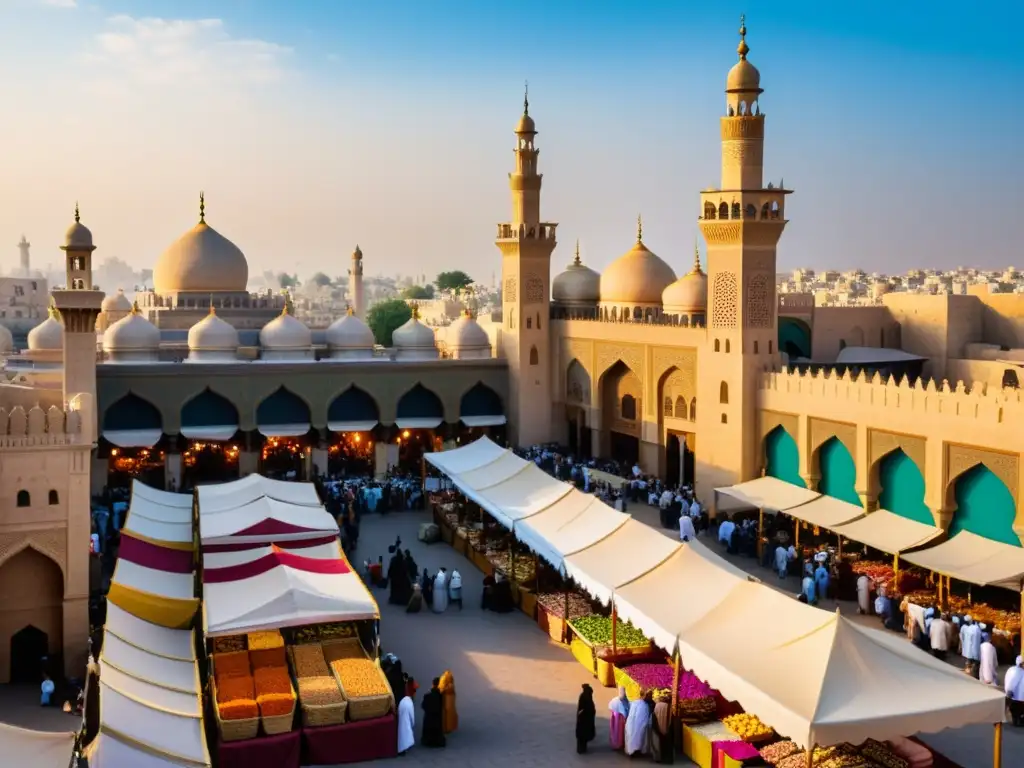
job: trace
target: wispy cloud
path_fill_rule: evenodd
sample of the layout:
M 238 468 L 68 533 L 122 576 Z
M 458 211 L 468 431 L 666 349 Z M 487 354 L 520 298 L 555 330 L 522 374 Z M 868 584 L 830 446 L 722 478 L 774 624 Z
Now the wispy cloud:
M 286 74 L 286 62 L 292 49 L 270 41 L 232 36 L 221 19 L 182 19 L 136 18 L 124 14 L 109 18 L 103 31 L 97 34 L 86 61 L 97 70 L 99 91 L 110 91 L 138 86 L 155 86 L 165 90 L 177 87 L 192 89 L 201 85 L 211 85 L 219 88 L 279 82 Z
M 77 0 L 37 0 L 41 5 L 59 8 L 72 9 L 77 8 L 78 6 Z

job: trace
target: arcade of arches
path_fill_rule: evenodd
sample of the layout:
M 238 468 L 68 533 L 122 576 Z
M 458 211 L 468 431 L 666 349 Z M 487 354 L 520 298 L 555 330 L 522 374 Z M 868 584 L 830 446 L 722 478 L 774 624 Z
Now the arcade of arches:
M 0 563 L 0 683 L 39 683 L 44 666 L 43 658 L 47 656 L 46 670 L 63 671 L 63 652 L 64 578 L 60 566 L 53 560 L 30 546 L 25 546 Z

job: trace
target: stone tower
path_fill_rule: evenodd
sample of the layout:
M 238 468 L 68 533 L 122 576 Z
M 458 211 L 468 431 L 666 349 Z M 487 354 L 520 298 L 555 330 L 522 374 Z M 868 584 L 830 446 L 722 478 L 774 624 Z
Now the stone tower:
M 62 290 L 53 290 L 52 295 L 54 305 L 59 312 L 64 329 L 63 395 L 66 402 L 71 402 L 79 395 L 88 395 L 91 417 L 82 427 L 94 442 L 98 436 L 96 413 L 96 323 L 104 294 L 93 286 L 91 259 L 95 248 L 90 230 L 81 223 L 79 211 L 76 203 L 74 222 L 66 232 L 64 245 L 60 248 L 65 252 L 66 270 L 66 287 Z
M 348 272 L 349 278 L 349 292 L 351 299 L 351 307 L 353 314 L 361 320 L 365 320 L 365 306 L 363 282 L 363 254 L 358 244 L 351 256 L 351 267 Z
M 707 347 L 701 353 L 698 394 L 700 431 L 698 476 L 706 496 L 709 488 L 751 479 L 759 474 L 762 465 L 761 442 L 757 424 L 756 393 L 759 374 L 778 360 L 777 339 L 776 248 L 786 223 L 784 208 L 787 189 L 763 181 L 763 158 L 765 118 L 758 105 L 762 91 L 759 71 L 747 60 L 746 26 L 741 18 L 739 60 L 727 75 L 726 114 L 720 118 L 722 164 L 720 188 L 702 191 L 699 225 L 707 245 L 708 286 Z
M 512 206 L 511 221 L 498 224 L 496 244 L 502 255 L 503 324 L 500 338 L 501 353 L 509 363 L 509 401 L 506 408 L 510 421 L 509 439 L 516 445 L 530 445 L 548 441 L 552 436 L 551 355 L 549 326 L 550 262 L 556 243 L 556 224 L 542 221 L 540 211 L 542 176 L 538 171 L 538 150 L 534 142 L 537 134 L 534 119 L 529 115 L 528 92 L 522 115 L 516 127 L 515 168 L 509 175 Z
M 31 245 L 23 234 L 18 244 L 19 254 L 19 275 L 27 277 L 30 275 L 30 249 Z

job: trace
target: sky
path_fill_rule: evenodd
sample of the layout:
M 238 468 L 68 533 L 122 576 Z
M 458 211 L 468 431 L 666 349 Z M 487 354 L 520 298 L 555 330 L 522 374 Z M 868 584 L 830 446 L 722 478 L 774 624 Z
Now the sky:
M 500 268 L 494 225 L 511 215 L 507 179 L 526 80 L 539 133 L 543 218 L 560 223 L 553 273 L 569 263 L 578 237 L 584 262 L 599 270 L 632 247 L 637 214 L 643 214 L 645 243 L 681 274 L 689 269 L 698 228 L 699 189 L 718 186 L 725 76 L 735 61 L 739 15 L 747 12 L 749 58 L 761 71 L 766 121 L 765 176 L 796 190 L 786 203 L 790 222 L 779 246 L 778 267 L 851 268 L 897 273 L 911 268 L 1002 267 L 1024 261 L 1016 224 L 1024 206 L 1024 104 L 1015 86 L 1024 78 L 1012 3 L 998 0 L 975 11 L 954 3 L 777 3 L 539 0 L 493 3 L 447 0 L 309 0 L 289 4 L 272 0 L 0 0 L 0 270 L 13 267 L 22 233 L 32 242 L 35 265 L 60 264 L 59 246 L 77 200 L 98 247 L 96 259 L 115 256 L 143 269 L 197 220 L 199 190 L 205 190 L 207 221 L 246 252 L 252 275 L 265 270 L 343 275 L 356 243 L 363 249 L 367 274 L 415 274 L 462 268 L 483 284 Z

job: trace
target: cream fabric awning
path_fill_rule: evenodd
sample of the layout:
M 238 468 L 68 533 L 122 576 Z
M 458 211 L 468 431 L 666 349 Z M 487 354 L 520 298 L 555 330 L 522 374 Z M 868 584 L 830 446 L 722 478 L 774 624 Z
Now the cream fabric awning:
M 950 539 L 936 546 L 902 556 L 904 560 L 914 565 L 972 584 L 997 586 L 1021 592 L 1024 582 L 1024 548 L 992 540 L 967 531 L 961 531 Z
M 216 552 L 204 552 L 203 557 L 203 565 L 204 569 L 224 568 L 253 562 L 269 555 L 273 554 L 273 546 L 258 546 L 250 549 Z M 341 557 L 338 540 L 328 543 L 320 544 L 310 547 L 289 548 L 284 551 L 300 557 L 322 560 L 337 559 Z
M 187 439 L 199 441 L 224 442 L 229 440 L 235 435 L 239 428 L 237 424 L 233 425 L 186 426 L 181 426 L 181 434 Z
M 828 495 L 821 495 L 808 502 L 785 510 L 786 514 L 810 524 L 831 530 L 840 525 L 864 516 L 866 511 L 861 507 Z
M 498 426 L 506 424 L 507 420 L 505 415 L 497 414 L 493 415 L 462 416 L 460 419 L 466 427 L 475 427 Z
M 144 678 L 126 673 L 109 662 L 100 661 L 100 681 L 122 693 L 155 708 L 192 714 L 196 716 L 202 715 L 201 693 L 196 692 L 192 693 L 168 688 Z M 192 665 L 196 678 L 195 665 Z
M 590 547 L 614 533 L 631 519 L 629 515 L 618 511 L 593 495 L 584 493 L 573 488 L 569 493 L 547 508 L 537 514 L 516 522 L 514 526 L 515 535 L 523 543 L 559 570 L 564 572 L 564 557 Z
M 284 437 L 297 437 L 305 435 L 310 431 L 311 427 L 310 423 L 304 423 L 272 424 L 262 425 L 258 425 L 257 430 L 266 437 L 286 438 Z
M 169 659 L 138 647 L 110 632 L 104 634 L 101 653 L 99 659 L 103 676 L 111 666 L 119 672 L 171 691 L 199 696 L 201 691 L 196 662 L 190 661 Z M 192 634 L 184 630 L 176 630 L 188 635 Z
M 536 465 L 519 457 L 510 451 L 506 451 L 503 455 L 488 463 L 478 468 L 458 473 L 450 473 L 453 483 L 461 489 L 482 490 L 506 481 L 531 466 L 536 469 Z
M 675 649 L 678 635 L 683 633 L 711 612 L 738 585 L 753 578 L 714 553 L 698 541 L 684 543 L 667 559 L 650 571 L 615 589 L 614 599 L 618 617 L 633 624 L 665 651 L 672 653 Z M 675 594 L 674 600 L 665 598 Z
M 104 629 L 106 635 L 114 635 L 149 653 L 172 660 L 195 661 L 195 648 L 192 630 L 174 630 L 144 621 L 112 603 L 108 602 Z
M 189 501 L 188 506 L 169 506 L 134 495 L 130 501 L 129 510 L 129 516 L 141 517 L 153 521 L 172 524 L 185 524 L 192 526 L 192 495 L 178 494 L 173 494 L 183 496 Z
M 135 534 L 140 538 L 154 542 L 163 542 L 181 544 L 191 544 L 193 540 L 193 526 L 190 518 L 187 523 L 163 522 L 139 515 L 130 510 L 122 530 L 131 534 Z M 191 518 L 191 510 L 188 515 Z
M 322 507 L 301 506 L 279 501 L 263 496 L 245 505 L 230 510 L 200 516 L 200 540 L 203 545 L 282 542 L 321 538 L 328 535 L 336 535 L 339 530 L 336 520 Z
M 421 418 L 402 418 L 396 419 L 395 424 L 399 429 L 433 429 L 441 425 L 443 417 L 423 417 Z
M 349 422 L 339 421 L 328 421 L 328 428 L 330 431 L 343 433 L 350 432 L 366 432 L 374 429 L 378 422 L 375 420 L 367 420 L 365 421 L 353 421 Z
M 102 436 L 110 443 L 121 448 L 151 448 L 159 442 L 163 434 L 162 429 L 140 429 L 138 430 L 104 430 Z
M 75 733 L 47 732 L 25 729 L 4 723 L 0 723 L 0 752 L 3 756 L 4 764 L 21 768 L 68 768 L 71 761 L 75 738 Z
M 506 528 L 512 529 L 515 522 L 539 513 L 570 493 L 572 486 L 552 477 L 531 463 L 527 463 L 523 470 L 500 483 L 474 492 L 467 489 L 464 492 L 490 514 L 498 522 Z
M 191 509 L 193 504 L 193 497 L 191 493 L 187 494 L 171 492 L 153 488 L 133 478 L 131 489 L 131 495 L 132 501 L 138 498 L 164 506 L 178 508 Z
M 464 446 L 450 450 L 425 454 L 424 458 L 431 464 L 447 474 L 458 474 L 479 468 L 494 461 L 509 452 L 486 437 L 481 438 Z
M 186 760 L 179 757 L 171 757 L 128 741 L 122 736 L 116 736 L 108 731 L 101 730 L 85 752 L 90 768 L 123 768 L 127 766 L 134 768 L 205 768 L 211 764 L 207 762 Z
M 943 533 L 941 529 L 908 518 L 889 511 L 880 509 L 863 517 L 833 528 L 833 532 L 849 539 L 890 554 L 896 554 L 925 544 Z
M 728 505 L 732 508 L 750 507 L 762 509 L 767 512 L 787 512 L 791 509 L 816 499 L 820 494 L 769 476 L 765 476 L 734 485 L 715 489 L 715 493 L 726 496 L 736 504 Z
M 566 574 L 590 594 L 607 604 L 611 600 L 615 589 L 630 582 L 659 565 L 682 545 L 644 524 L 631 519 L 613 533 L 589 548 L 568 556 L 564 560 Z
M 169 598 L 176 600 L 194 600 L 194 575 L 190 573 L 176 573 L 148 568 L 119 557 L 111 582 L 148 595 Z
M 294 505 L 318 507 L 322 505 L 313 483 L 283 481 L 267 478 L 257 474 L 252 474 L 238 480 L 225 483 L 200 486 L 197 490 L 200 515 L 234 509 L 250 503 L 263 496 L 274 500 Z
M 830 745 L 843 742 L 859 743 L 869 737 L 880 740 L 922 732 L 935 732 L 972 723 L 1002 722 L 1006 700 L 1002 691 L 965 676 L 960 670 L 918 650 L 902 636 L 860 626 L 843 617 L 801 603 L 762 584 L 739 584 L 717 607 L 678 638 L 682 663 L 731 700 L 736 700 L 782 735 L 801 745 Z

